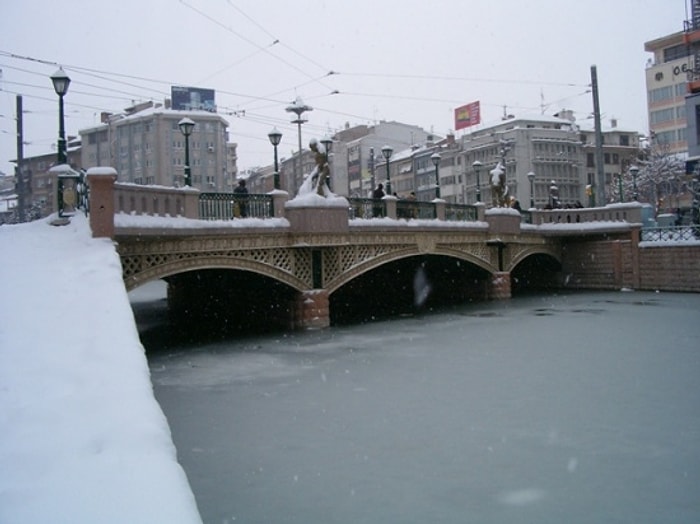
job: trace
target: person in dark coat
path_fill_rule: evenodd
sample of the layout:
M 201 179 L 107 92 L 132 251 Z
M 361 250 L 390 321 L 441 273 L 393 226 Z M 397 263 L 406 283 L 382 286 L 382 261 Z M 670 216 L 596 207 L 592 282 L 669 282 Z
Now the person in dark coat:
M 386 195 L 383 188 L 383 184 L 379 183 L 373 192 L 372 197 L 375 200 L 380 200 Z M 383 205 L 375 202 L 373 209 L 373 217 L 379 217 L 383 216 Z
M 234 216 L 239 216 L 243 218 L 247 217 L 248 190 L 247 189 L 245 180 L 241 179 L 236 187 L 233 192 L 235 196 Z

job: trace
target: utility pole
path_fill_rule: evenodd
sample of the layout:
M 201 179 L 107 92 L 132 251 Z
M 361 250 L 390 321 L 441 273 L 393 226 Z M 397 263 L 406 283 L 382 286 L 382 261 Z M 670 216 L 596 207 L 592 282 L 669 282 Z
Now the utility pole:
M 25 180 L 25 176 L 23 162 L 23 124 L 22 95 L 16 95 L 16 139 L 17 157 L 15 171 L 16 187 L 18 199 L 18 209 L 19 221 L 22 223 L 26 221 L 26 200 L 27 184 Z
M 364 198 L 368 195 L 371 196 L 376 186 L 375 173 L 375 157 L 374 148 L 370 146 L 369 153 L 369 161 L 371 180 L 371 186 L 368 194 L 362 193 L 362 191 L 360 196 Z M 361 188 L 362 190 L 362 183 Z
M 599 98 L 598 89 L 597 70 L 595 65 L 591 65 L 591 83 L 593 100 L 595 135 L 595 154 L 596 174 L 595 185 L 593 194 L 595 199 L 593 206 L 598 205 L 605 205 L 605 176 L 603 158 L 603 144 Z

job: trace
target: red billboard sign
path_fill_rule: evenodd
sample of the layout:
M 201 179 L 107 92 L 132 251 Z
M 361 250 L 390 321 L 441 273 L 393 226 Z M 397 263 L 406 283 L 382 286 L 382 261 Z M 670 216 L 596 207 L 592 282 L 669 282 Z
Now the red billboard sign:
M 455 130 L 457 130 L 472 126 L 480 123 L 480 102 L 476 101 L 459 107 L 455 109 Z

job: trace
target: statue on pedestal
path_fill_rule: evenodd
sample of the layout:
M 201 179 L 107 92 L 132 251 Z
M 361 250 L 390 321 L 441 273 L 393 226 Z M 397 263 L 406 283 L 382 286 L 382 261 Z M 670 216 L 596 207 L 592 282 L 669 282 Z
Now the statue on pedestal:
M 494 169 L 490 171 L 490 182 L 493 207 L 509 207 L 508 200 L 508 188 L 506 182 L 506 173 L 500 161 Z

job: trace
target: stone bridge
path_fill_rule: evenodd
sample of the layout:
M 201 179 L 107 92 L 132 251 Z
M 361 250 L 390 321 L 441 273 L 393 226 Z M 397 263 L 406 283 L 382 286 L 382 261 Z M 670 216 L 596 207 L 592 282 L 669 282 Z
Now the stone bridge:
M 513 210 L 479 208 L 476 221 L 421 220 L 397 220 L 391 198 L 387 204 L 387 217 L 380 220 L 349 219 L 348 205 L 290 206 L 286 194 L 275 194 L 274 216 L 267 220 L 248 219 L 211 222 L 155 216 L 153 212 L 121 213 L 125 199 L 110 172 L 87 173 L 90 181 L 90 220 L 94 235 L 114 237 L 123 268 L 124 281 L 128 291 L 151 280 L 163 279 L 168 282 L 170 306 L 185 313 L 205 309 L 212 303 L 240 306 L 270 292 L 284 305 L 273 313 L 268 310 L 259 313 L 290 327 L 323 327 L 330 324 L 334 296 L 344 296 L 342 308 L 352 302 L 353 293 L 372 302 L 386 300 L 389 295 L 411 292 L 417 268 L 425 268 L 436 293 L 461 300 L 509 298 L 514 288 L 562 285 L 564 268 L 569 282 L 579 274 L 586 278 L 587 267 L 580 264 L 580 246 L 592 241 L 604 244 L 595 267 L 601 288 L 613 288 L 634 283 L 633 252 L 639 241 L 640 213 L 638 204 L 616 207 L 607 221 L 604 209 L 547 212 L 531 213 L 530 224 L 523 224 L 521 215 Z M 155 192 L 167 195 L 175 209 L 197 209 L 185 201 L 197 192 L 189 188 L 176 194 L 159 187 Z M 151 202 L 156 197 L 143 197 L 147 190 L 141 189 L 142 202 Z M 367 286 L 363 291 L 355 285 L 358 281 Z M 598 225 L 592 228 L 594 212 Z M 173 207 L 160 204 L 162 210 Z

